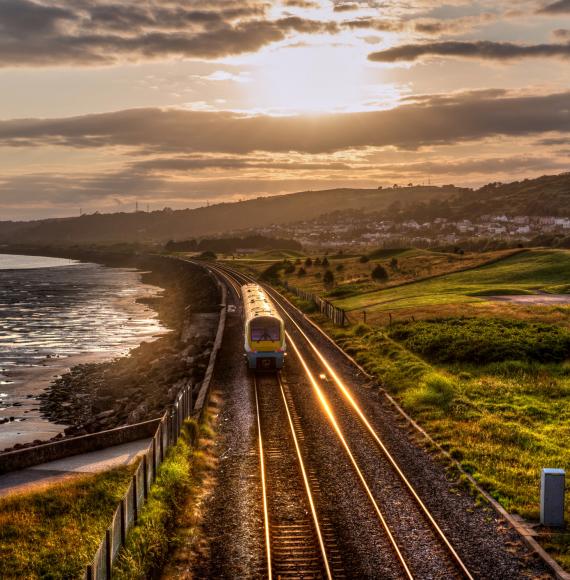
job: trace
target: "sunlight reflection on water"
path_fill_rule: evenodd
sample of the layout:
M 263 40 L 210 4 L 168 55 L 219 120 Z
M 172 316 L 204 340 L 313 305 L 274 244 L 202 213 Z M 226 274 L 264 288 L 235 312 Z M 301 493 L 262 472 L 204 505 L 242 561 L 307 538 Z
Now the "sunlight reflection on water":
M 144 305 L 135 303 L 135 298 L 153 296 L 160 292 L 158 288 L 142 284 L 139 273 L 125 269 L 108 268 L 95 264 L 76 263 L 71 265 L 65 260 L 65 264 L 47 268 L 0 270 L 0 370 L 17 365 L 35 366 L 47 357 L 65 357 L 86 352 L 109 352 L 112 356 L 125 353 L 145 339 L 165 331 L 157 319 L 154 311 Z

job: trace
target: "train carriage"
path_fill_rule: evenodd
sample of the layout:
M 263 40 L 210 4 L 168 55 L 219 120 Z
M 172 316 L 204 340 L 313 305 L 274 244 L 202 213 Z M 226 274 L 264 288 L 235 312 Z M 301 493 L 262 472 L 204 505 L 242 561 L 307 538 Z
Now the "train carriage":
M 242 296 L 244 308 L 244 348 L 249 368 L 257 370 L 273 370 L 282 369 L 286 350 L 284 324 L 275 307 L 263 289 L 258 284 L 247 284 L 242 287 Z

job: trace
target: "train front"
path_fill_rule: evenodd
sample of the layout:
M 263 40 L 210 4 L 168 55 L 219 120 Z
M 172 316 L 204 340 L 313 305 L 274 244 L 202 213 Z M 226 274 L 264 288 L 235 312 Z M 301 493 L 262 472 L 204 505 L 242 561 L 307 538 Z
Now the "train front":
M 244 302 L 245 324 L 244 348 L 249 368 L 260 371 L 266 371 L 277 370 L 283 367 L 286 348 L 285 342 L 284 325 L 274 306 L 261 287 L 250 283 L 242 288 Z

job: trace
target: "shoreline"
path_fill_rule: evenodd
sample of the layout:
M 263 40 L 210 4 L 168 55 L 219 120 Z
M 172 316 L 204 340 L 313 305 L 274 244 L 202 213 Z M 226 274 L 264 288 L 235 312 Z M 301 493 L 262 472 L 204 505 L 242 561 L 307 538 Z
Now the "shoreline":
M 43 442 L 63 435 L 66 425 L 56 423 L 45 417 L 41 410 L 41 400 L 39 396 L 45 393 L 53 383 L 57 379 L 77 365 L 101 362 L 109 358 L 110 352 L 88 352 L 67 357 L 60 357 L 48 358 L 35 366 L 23 366 L 14 368 L 3 373 L 4 377 L 13 382 L 8 385 L 2 385 L 2 394 L 9 390 L 10 403 L 2 403 L 9 397 L 2 397 L 0 404 L 0 452 L 19 444 L 24 445 Z
M 190 263 L 158 255 L 74 249 L 73 253 L 63 250 L 59 252 L 47 250 L 50 254 L 72 254 L 72 258 L 113 268 L 130 269 L 138 273 L 143 284 L 156 287 L 163 291 L 116 297 L 122 301 L 118 308 L 133 306 L 134 301 L 156 313 L 156 318 L 166 333 L 135 332 L 138 341 L 128 350 L 85 353 L 80 355 L 46 361 L 46 365 L 27 374 L 29 380 L 36 379 L 35 388 L 39 394 L 29 398 L 26 416 L 26 421 L 31 426 L 31 418 L 41 416 L 25 439 L 32 442 L 2 449 L 0 453 L 35 446 L 44 434 L 53 439 L 67 438 L 94 433 L 159 417 L 166 411 L 182 387 L 190 386 L 196 397 L 201 385 L 213 345 L 219 311 L 218 287 L 205 270 Z M 46 429 L 50 432 L 39 432 L 36 428 Z
M 49 391 L 57 381 L 78 366 L 102 363 L 110 363 L 119 358 L 126 357 L 143 343 L 155 341 L 172 331 L 160 319 L 158 310 L 152 305 L 161 299 L 164 289 L 143 279 L 146 271 L 125 265 L 121 270 L 126 273 L 136 273 L 138 285 L 130 287 L 126 284 L 120 293 L 111 298 L 110 308 L 122 313 L 128 328 L 121 343 L 98 350 L 87 347 L 85 351 L 80 351 L 84 345 L 79 344 L 77 352 L 66 355 L 54 353 L 37 359 L 23 355 L 21 361 L 0 368 L 0 452 L 40 443 L 63 437 L 65 430 L 69 425 L 50 417 L 42 407 Z

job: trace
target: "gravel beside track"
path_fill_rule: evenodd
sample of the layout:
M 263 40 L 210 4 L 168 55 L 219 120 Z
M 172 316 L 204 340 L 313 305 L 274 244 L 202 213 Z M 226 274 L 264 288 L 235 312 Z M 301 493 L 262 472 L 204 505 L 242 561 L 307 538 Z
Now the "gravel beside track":
M 241 349 L 243 327 L 240 313 L 238 309 L 228 315 L 224 337 L 212 380 L 211 388 L 222 395 L 222 403 L 216 447 L 218 462 L 215 490 L 203 506 L 205 511 L 202 528 L 205 555 L 191 571 L 191 578 L 260 578 L 265 576 L 265 554 L 263 531 L 263 513 L 261 499 L 261 484 L 259 476 L 259 459 L 257 445 L 257 430 L 254 395 L 251 381 L 244 363 Z M 229 291 L 228 296 L 230 303 L 236 300 L 234 292 Z

